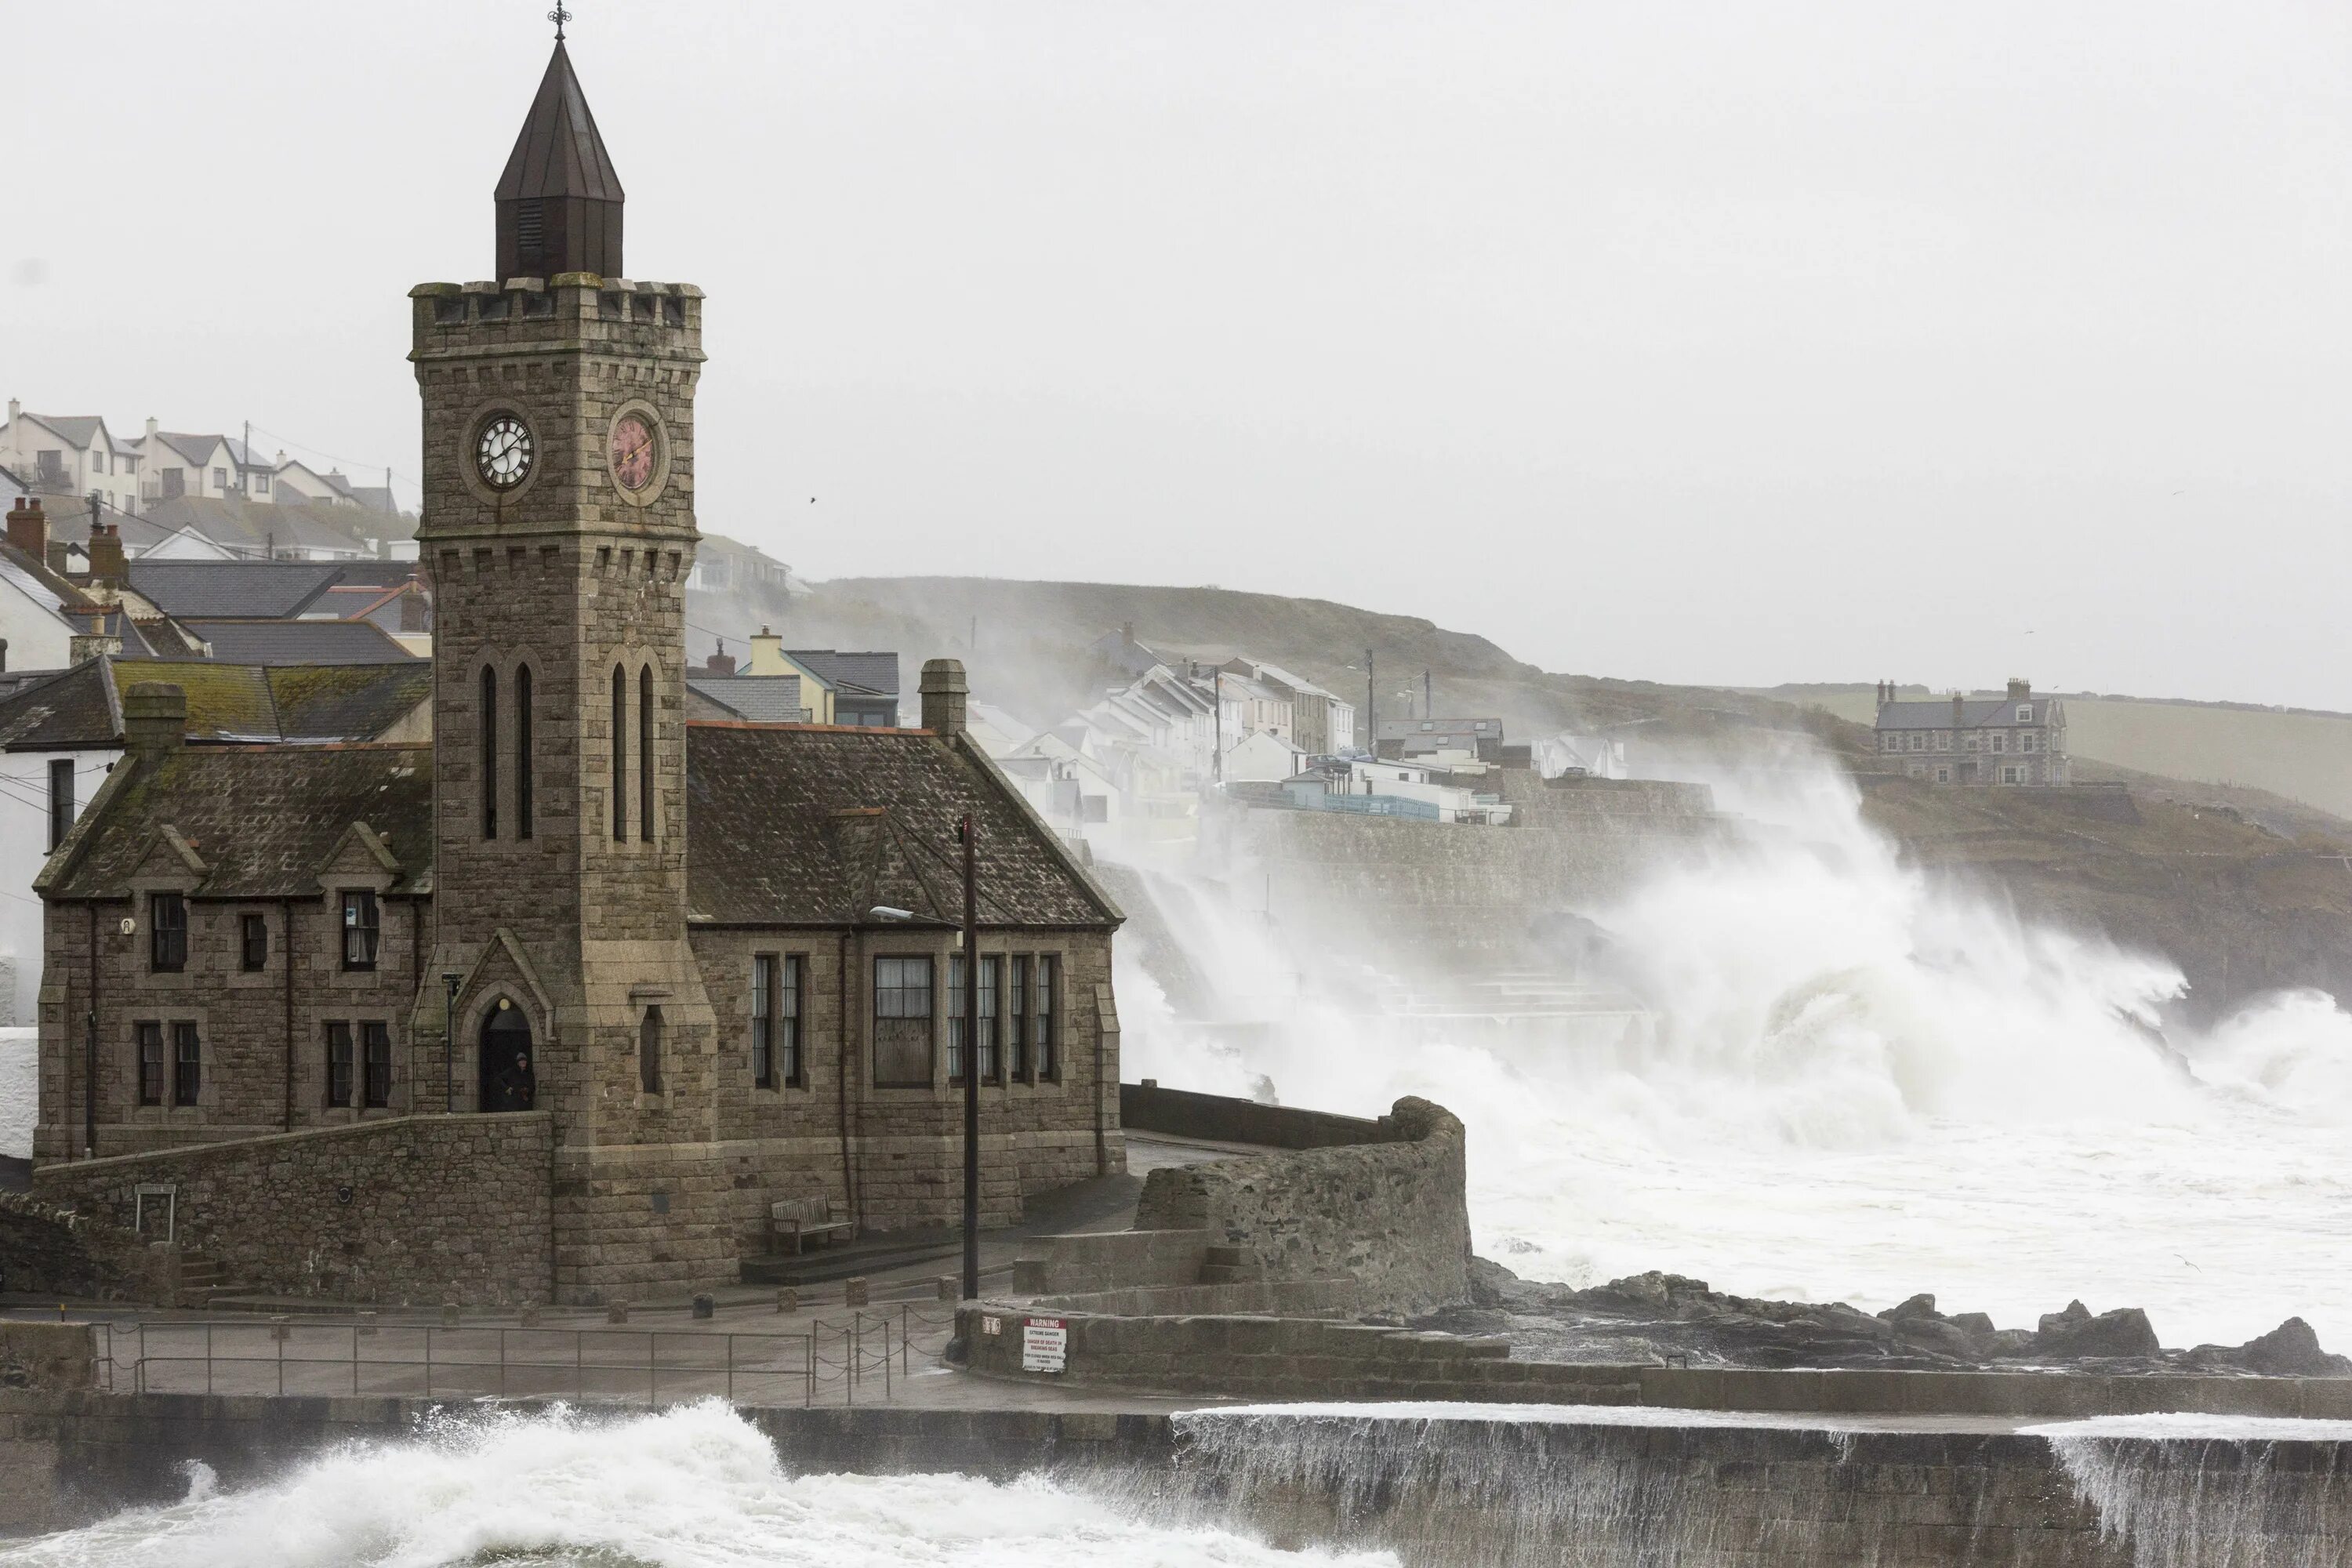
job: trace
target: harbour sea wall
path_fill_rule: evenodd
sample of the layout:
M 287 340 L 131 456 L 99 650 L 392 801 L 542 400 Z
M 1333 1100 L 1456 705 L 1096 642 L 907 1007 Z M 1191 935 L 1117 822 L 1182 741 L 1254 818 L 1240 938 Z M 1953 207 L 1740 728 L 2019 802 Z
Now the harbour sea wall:
M 1166 1414 L 866 1408 L 741 1410 L 793 1473 L 1040 1475 L 1151 1517 L 1244 1530 L 1279 1544 L 1386 1548 L 1417 1568 L 1574 1563 L 1608 1568 L 1838 1568 L 2000 1564 L 2006 1568 L 2319 1568 L 2352 1552 L 2352 1466 L 2342 1440 L 2306 1435 L 2082 1436 L 2011 1431 L 1884 1430 L 1820 1422 L 1559 1408 L 1297 1406 Z M 185 1496 L 193 1461 L 228 1489 L 265 1482 L 327 1448 L 362 1439 L 431 1442 L 450 1425 L 504 1419 L 533 1411 L 391 1399 L 128 1395 L 68 1391 L 0 1391 L 0 1531 L 23 1535 Z

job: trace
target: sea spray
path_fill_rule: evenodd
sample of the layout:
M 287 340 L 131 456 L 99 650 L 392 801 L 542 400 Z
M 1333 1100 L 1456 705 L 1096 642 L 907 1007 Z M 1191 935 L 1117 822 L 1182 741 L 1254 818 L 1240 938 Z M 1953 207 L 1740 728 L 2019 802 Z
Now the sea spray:
M 2079 1495 L 2097 1510 L 2103 1534 L 2128 1543 L 2135 1568 L 2340 1568 L 2352 1538 L 2352 1469 L 2345 1457 L 2352 1423 L 2162 1415 L 2105 1418 L 2027 1428 L 2047 1440 Z
M 603 1419 L 573 1412 L 470 1415 L 437 1422 L 410 1439 L 357 1442 L 325 1451 L 265 1485 L 218 1490 L 196 1484 L 180 1504 L 127 1511 L 92 1526 L 0 1549 L 5 1568 L 444 1568 L 496 1563 L 501 1568 L 1266 1568 L 1291 1563 L 1392 1564 L 1393 1558 L 1286 1553 L 1215 1525 L 1142 1522 L 1102 1500 L 1034 1478 L 1003 1485 L 960 1476 L 792 1474 L 757 1428 L 715 1401 L 647 1415 Z
M 1758 767 L 1690 771 L 1746 826 L 1696 859 L 1685 852 L 1581 910 L 1591 930 L 1549 977 L 1563 994 L 1633 999 L 1643 1021 L 1628 1027 L 1614 1000 L 1479 1017 L 1455 995 L 1434 1007 L 1431 955 L 1323 915 L 1301 891 L 1269 904 L 1265 868 L 1222 847 L 1188 863 L 1131 851 L 1140 897 L 1181 915 L 1160 921 L 1181 961 L 1159 965 L 1127 940 L 1118 951 L 1127 1077 L 1357 1113 L 1378 1113 L 1404 1092 L 1438 1100 L 1469 1126 L 1471 1212 L 1479 1249 L 1527 1276 L 1582 1284 L 1663 1267 L 1746 1294 L 1847 1300 L 1875 1310 L 1921 1290 L 2018 1327 L 2073 1299 L 2146 1307 L 2169 1342 L 2240 1342 L 2299 1312 L 2331 1343 L 2352 1341 L 2352 1179 L 2339 1141 L 2352 1112 L 2352 1021 L 2316 993 L 2262 997 L 2203 1033 L 2181 1024 L 2178 968 L 2086 934 L 2021 919 L 1996 890 L 1921 867 L 1864 821 L 1851 779 L 1791 750 Z M 1507 835 L 1512 829 L 1432 826 L 1430 833 Z

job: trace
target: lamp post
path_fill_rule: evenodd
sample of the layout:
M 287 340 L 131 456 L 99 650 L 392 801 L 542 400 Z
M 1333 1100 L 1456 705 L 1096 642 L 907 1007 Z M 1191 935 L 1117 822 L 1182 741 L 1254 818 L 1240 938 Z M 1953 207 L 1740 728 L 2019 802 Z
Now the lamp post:
M 957 837 L 962 849 L 963 915 L 960 939 L 964 962 L 962 1005 L 964 1048 L 962 1248 L 961 1299 L 971 1301 L 980 1295 L 979 1231 L 980 1187 L 979 1123 L 980 1042 L 978 923 L 975 818 L 967 813 L 958 823 Z M 915 918 L 909 910 L 877 905 L 868 910 L 868 920 L 889 923 L 906 922 Z
M 446 971 L 441 976 L 445 985 L 445 1114 L 454 1114 L 454 1058 L 456 1049 L 454 1033 L 454 1004 L 462 981 L 462 974 Z
M 965 1052 L 965 1085 L 963 1149 L 964 1163 L 962 1300 L 974 1301 L 980 1295 L 979 1229 L 980 1218 L 979 1099 L 981 1020 L 979 1010 L 979 955 L 977 951 L 976 827 L 974 816 L 966 814 L 958 826 L 962 848 Z

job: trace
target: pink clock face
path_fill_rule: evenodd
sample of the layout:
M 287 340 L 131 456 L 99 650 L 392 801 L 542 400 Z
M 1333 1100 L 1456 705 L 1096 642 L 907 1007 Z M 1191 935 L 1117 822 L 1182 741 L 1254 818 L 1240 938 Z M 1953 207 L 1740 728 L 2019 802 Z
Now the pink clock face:
M 656 458 L 655 435 L 648 422 L 640 415 L 629 414 L 615 425 L 611 440 L 612 467 L 617 482 L 626 490 L 638 491 L 646 488 L 654 475 Z

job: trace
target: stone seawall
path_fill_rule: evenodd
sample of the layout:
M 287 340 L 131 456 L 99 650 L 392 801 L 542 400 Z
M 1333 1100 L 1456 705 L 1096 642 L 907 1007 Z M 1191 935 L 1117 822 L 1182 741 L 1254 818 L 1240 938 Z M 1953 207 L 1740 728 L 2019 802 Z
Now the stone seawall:
M 217 1262 L 227 1280 L 269 1293 L 400 1304 L 456 1300 L 478 1306 L 547 1301 L 552 1278 L 550 1196 L 551 1123 L 547 1112 L 516 1114 L 407 1117 L 147 1153 L 43 1165 L 33 1173 L 34 1196 L 51 1205 L 74 1208 L 127 1231 L 132 1225 L 140 1186 L 173 1188 L 172 1199 L 148 1198 L 147 1231 L 159 1238 L 172 1205 L 179 1246 Z
M 1127 1130 L 1183 1138 L 1243 1143 L 1271 1148 L 1301 1150 L 1393 1141 L 1401 1135 L 1392 1121 L 1261 1103 L 1237 1098 L 1162 1088 L 1153 1079 L 1138 1084 L 1122 1084 L 1119 1089 L 1120 1124 Z
M 967 1473 L 1002 1480 L 1034 1472 L 1170 1523 L 1250 1530 L 1284 1547 L 1332 1544 L 1391 1550 L 1413 1568 L 1500 1568 L 1567 1563 L 1612 1568 L 2185 1568 L 2193 1564 L 2315 1565 L 2342 1563 L 2352 1545 L 2352 1463 L 2338 1441 L 2208 1438 L 2178 1442 L 1996 1432 L 1867 1429 L 1813 1420 L 1632 1419 L 1604 1412 L 1447 1410 L 1435 1420 L 1346 1409 L 1145 1413 L 883 1409 L 744 1409 L 788 1472 Z M 0 1534 L 53 1530 L 185 1495 L 189 1461 L 201 1461 L 230 1489 L 264 1481 L 330 1447 L 359 1439 L 411 1438 L 427 1420 L 467 1419 L 468 1407 L 380 1398 L 285 1399 L 0 1391 Z M 571 1418 L 625 1421 L 639 1412 L 614 1405 Z M 508 1405 L 499 1419 L 546 1412 Z
M 959 1329 L 975 1372 L 1036 1384 L 1073 1384 L 1205 1398 L 1298 1401 L 1360 1400 L 1564 1405 L 1784 1415 L 2058 1420 L 2161 1412 L 2352 1422 L 2352 1378 L 1724 1368 L 1536 1362 L 1512 1360 L 1509 1342 L 1319 1319 L 1238 1314 L 1126 1316 L 1046 1302 L 970 1305 L 959 1311 Z M 1046 1317 L 1067 1330 L 1066 1370 L 1049 1373 L 1023 1370 L 1023 1323 Z
M 1209 1231 L 1217 1241 L 1255 1258 L 1267 1280 L 1353 1279 L 1359 1311 L 1422 1312 L 1466 1299 L 1471 1243 L 1465 1200 L 1465 1130 L 1452 1113 L 1426 1100 L 1406 1098 L 1374 1130 L 1378 1141 L 1154 1170 L 1146 1179 L 1134 1227 L 1139 1231 Z

